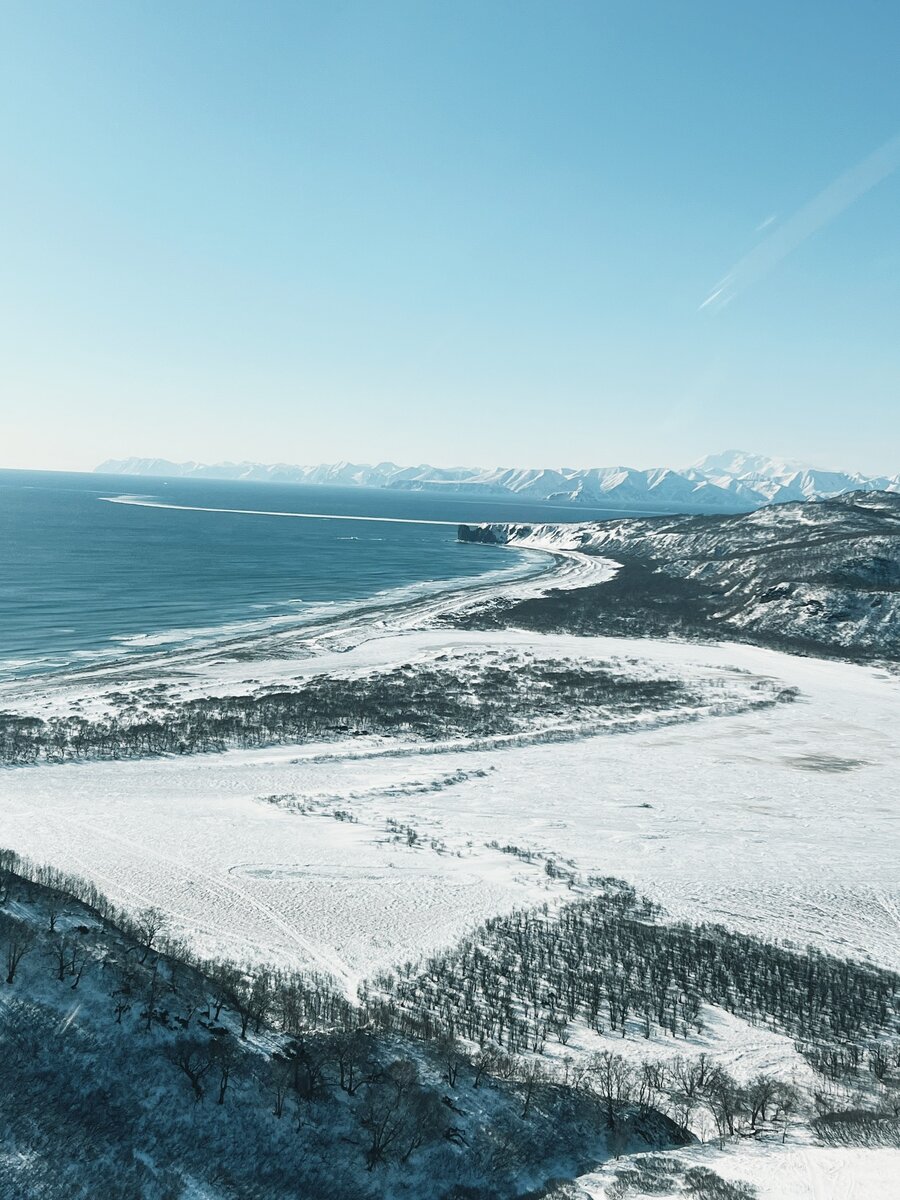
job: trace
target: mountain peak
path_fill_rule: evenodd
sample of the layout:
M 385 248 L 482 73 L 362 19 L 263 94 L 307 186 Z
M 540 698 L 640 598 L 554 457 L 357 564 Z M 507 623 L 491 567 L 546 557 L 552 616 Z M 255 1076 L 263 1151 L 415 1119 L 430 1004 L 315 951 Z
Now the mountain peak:
M 705 474 L 720 474 L 738 478 L 748 475 L 774 478 L 811 470 L 807 465 L 791 460 L 774 458 L 738 449 L 729 449 L 716 454 L 710 454 L 692 464 L 693 468 Z

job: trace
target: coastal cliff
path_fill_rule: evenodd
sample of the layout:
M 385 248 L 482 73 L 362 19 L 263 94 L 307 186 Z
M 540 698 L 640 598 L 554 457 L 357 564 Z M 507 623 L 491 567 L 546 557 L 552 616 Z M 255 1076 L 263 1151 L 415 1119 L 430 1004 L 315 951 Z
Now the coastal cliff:
M 531 627 L 593 633 L 697 636 L 745 640 L 797 652 L 900 661 L 900 495 L 853 492 L 825 502 L 776 505 L 742 516 L 681 516 L 561 525 L 461 525 L 460 541 L 602 555 L 621 564 L 614 578 L 590 589 L 493 607 L 490 620 Z
M 549 524 L 489 523 L 474 525 L 461 524 L 458 528 L 458 540 L 462 542 L 498 545 L 513 545 L 523 548 L 531 548 L 565 552 L 577 551 L 594 555 L 607 553 L 608 547 L 603 547 L 601 533 L 609 526 L 617 526 L 622 522 L 596 522 L 592 523 Z

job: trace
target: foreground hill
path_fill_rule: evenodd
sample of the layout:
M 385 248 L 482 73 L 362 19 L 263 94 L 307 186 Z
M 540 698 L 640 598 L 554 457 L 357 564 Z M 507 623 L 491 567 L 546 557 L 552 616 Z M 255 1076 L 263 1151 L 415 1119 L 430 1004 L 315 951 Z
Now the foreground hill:
M 598 1079 L 597 1091 L 552 1077 L 523 1056 L 460 1044 L 425 1005 L 421 1013 L 349 1003 L 322 977 L 199 961 L 167 933 L 167 918 L 152 908 L 132 917 L 117 911 L 91 884 L 27 863 L 0 849 L 0 944 L 5 980 L 0 1016 L 0 1200 L 271 1200 L 275 1196 L 312 1200 L 534 1200 L 575 1194 L 552 1180 L 573 1175 L 584 1161 L 603 1161 L 614 1149 L 672 1148 L 694 1140 L 687 1131 L 652 1105 L 649 1097 L 614 1093 Z M 423 989 L 410 988 L 410 1009 Z
M 122 914 L 89 883 L 28 863 L 0 849 L 0 940 L 6 977 L 0 1016 L 0 1197 L 18 1200 L 258 1200 L 294 1196 L 311 1200 L 573 1200 L 582 1195 L 572 1176 L 648 1150 L 675 1152 L 713 1137 L 722 1149 L 750 1136 L 771 1153 L 811 1146 L 897 1147 L 897 975 L 869 966 L 730 933 L 719 926 L 675 924 L 621 881 L 593 878 L 573 902 L 491 919 L 448 951 L 378 976 L 348 1001 L 323 977 L 196 959 L 171 935 L 160 910 Z M 634 1195 L 633 1182 L 701 1200 L 755 1200 L 754 1186 L 728 1183 L 707 1165 L 643 1157 L 635 1170 L 622 1162 L 610 1198 Z M 746 1063 L 748 1033 L 771 1046 L 767 1071 Z M 730 1033 L 710 1054 L 705 1029 L 723 1024 Z
M 573 551 L 605 556 L 621 565 L 613 581 L 592 587 L 516 602 L 505 601 L 464 618 L 469 626 L 512 625 L 541 630 L 657 636 L 672 632 L 690 636 L 740 639 L 797 652 L 821 653 L 861 659 L 900 659 L 900 495 L 854 492 L 813 504 L 782 504 L 739 516 L 680 516 L 555 526 L 497 525 L 459 527 L 460 540 Z

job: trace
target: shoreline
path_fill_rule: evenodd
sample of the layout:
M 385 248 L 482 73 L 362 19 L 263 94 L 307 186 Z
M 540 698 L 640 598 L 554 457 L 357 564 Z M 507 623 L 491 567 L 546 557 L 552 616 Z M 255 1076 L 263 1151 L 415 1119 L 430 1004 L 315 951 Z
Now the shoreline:
M 450 615 L 503 600 L 519 600 L 538 596 L 555 589 L 572 590 L 610 579 L 618 566 L 611 561 L 537 540 L 530 544 L 493 547 L 517 551 L 522 560 L 519 568 L 499 567 L 479 575 L 438 582 L 424 581 L 379 593 L 365 599 L 310 605 L 306 613 L 278 615 L 258 624 L 251 620 L 240 629 L 226 625 L 204 638 L 202 629 L 194 632 L 194 643 L 133 650 L 76 666 L 69 665 L 42 673 L 9 678 L 0 682 L 0 705 L 13 712 L 69 712 L 76 702 L 99 700 L 99 691 L 120 688 L 136 690 L 162 683 L 187 692 L 248 684 L 253 676 L 289 673 L 292 662 L 305 662 L 327 652 L 345 652 L 371 638 L 433 627 Z

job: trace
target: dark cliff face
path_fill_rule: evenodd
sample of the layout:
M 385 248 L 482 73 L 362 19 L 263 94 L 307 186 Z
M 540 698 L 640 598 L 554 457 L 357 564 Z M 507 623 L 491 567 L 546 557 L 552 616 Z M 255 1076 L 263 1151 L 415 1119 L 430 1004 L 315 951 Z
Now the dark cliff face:
M 458 542 L 477 543 L 497 545 L 506 544 L 507 540 L 506 526 L 478 525 L 459 524 L 458 529 Z

